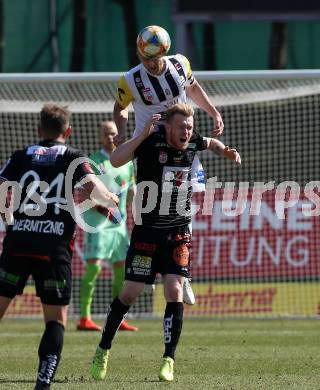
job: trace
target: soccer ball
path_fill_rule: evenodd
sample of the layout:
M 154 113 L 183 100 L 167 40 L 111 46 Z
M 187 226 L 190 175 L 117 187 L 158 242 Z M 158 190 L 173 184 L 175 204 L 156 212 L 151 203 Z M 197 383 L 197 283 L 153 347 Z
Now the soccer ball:
M 149 59 L 160 57 L 166 55 L 170 48 L 171 42 L 169 35 L 166 30 L 159 26 L 153 25 L 146 27 L 139 32 L 137 39 L 137 49 L 139 54 L 143 57 Z

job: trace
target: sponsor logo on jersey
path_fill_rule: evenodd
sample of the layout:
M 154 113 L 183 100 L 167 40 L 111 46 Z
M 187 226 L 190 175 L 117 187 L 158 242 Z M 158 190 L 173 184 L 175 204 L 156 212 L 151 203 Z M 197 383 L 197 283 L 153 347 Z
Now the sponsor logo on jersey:
M 153 101 L 154 98 L 150 88 L 144 88 L 142 91 L 144 98 L 148 101 Z
M 178 71 L 182 68 L 180 63 L 179 62 L 175 62 L 174 65 L 177 71 Z
M 179 80 L 178 78 L 179 82 L 179 83 L 182 87 L 185 83 L 185 80 L 183 76 L 179 76 Z
M 55 145 L 51 147 L 46 147 L 39 145 L 33 145 L 27 149 L 27 155 L 32 155 L 32 162 L 41 163 L 54 163 L 59 155 L 63 155 L 65 152 L 67 148 L 65 145 Z
M 135 83 L 138 89 L 139 88 L 144 86 L 144 85 L 140 77 L 136 77 L 135 79 Z
M 167 162 L 168 158 L 168 157 L 167 153 L 163 151 L 159 151 L 159 162 L 163 164 Z
M 170 191 L 178 191 L 179 187 L 183 184 L 187 184 L 188 182 L 189 168 L 187 167 L 179 167 L 165 166 L 163 169 L 163 191 L 167 192 L 167 190 Z M 171 185 L 167 186 L 167 183 L 172 183 L 173 187 Z

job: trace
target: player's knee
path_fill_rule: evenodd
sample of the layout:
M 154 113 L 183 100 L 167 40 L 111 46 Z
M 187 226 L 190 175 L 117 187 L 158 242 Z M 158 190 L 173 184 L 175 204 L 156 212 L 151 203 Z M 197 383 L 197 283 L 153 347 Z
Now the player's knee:
M 136 289 L 132 288 L 133 289 L 126 288 L 126 284 L 120 293 L 118 298 L 123 304 L 127 306 L 131 306 L 135 301 L 139 293 Z
M 123 305 L 130 306 L 135 302 L 137 296 L 131 293 L 120 293 L 119 295 L 119 299 Z
M 180 285 L 181 284 L 175 284 L 173 285 L 169 285 L 165 290 L 165 297 L 168 303 L 169 302 L 178 302 L 182 301 L 182 297 L 183 293 L 182 288 Z

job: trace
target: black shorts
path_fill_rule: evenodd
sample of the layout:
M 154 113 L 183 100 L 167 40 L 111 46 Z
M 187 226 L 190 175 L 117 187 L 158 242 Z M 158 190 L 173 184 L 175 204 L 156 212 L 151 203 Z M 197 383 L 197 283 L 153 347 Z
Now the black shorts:
M 149 284 L 153 284 L 157 273 L 164 274 L 174 274 L 189 277 L 190 259 L 191 235 L 188 225 L 167 229 L 161 229 L 139 226 L 135 226 L 132 232 L 130 245 L 126 259 L 126 272 L 125 279 L 138 282 L 143 282 Z
M 5 297 L 12 298 L 23 293 L 24 288 L 31 274 L 35 282 L 36 294 L 40 299 L 43 304 L 58 305 L 68 305 L 71 298 L 72 280 L 71 263 L 65 261 L 65 258 L 43 256 L 33 255 L 15 255 L 9 254 L 4 250 L 0 258 L 0 295 Z

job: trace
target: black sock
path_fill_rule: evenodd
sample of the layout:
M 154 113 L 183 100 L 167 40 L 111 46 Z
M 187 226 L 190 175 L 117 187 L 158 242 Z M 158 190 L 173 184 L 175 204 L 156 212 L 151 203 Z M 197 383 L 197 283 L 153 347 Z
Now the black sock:
M 63 345 L 64 337 L 64 332 L 65 328 L 62 324 L 56 321 L 50 321 L 46 324 L 46 328 L 43 334 L 39 347 L 38 351 L 39 359 L 39 365 L 37 377 L 37 385 L 41 386 L 45 385 L 49 385 L 53 379 L 60 360 Z
M 128 311 L 130 307 L 123 304 L 121 302 L 118 298 L 115 298 L 111 304 L 108 312 L 106 322 L 103 331 L 101 340 L 99 346 L 104 349 L 110 349 L 111 347 L 112 341 L 121 323 Z
M 181 333 L 183 321 L 183 311 L 184 307 L 182 302 L 169 302 L 167 304 L 164 316 L 163 329 L 164 327 L 164 338 L 165 348 L 164 357 L 168 356 L 174 359 L 175 352 Z

